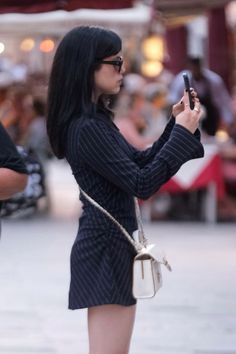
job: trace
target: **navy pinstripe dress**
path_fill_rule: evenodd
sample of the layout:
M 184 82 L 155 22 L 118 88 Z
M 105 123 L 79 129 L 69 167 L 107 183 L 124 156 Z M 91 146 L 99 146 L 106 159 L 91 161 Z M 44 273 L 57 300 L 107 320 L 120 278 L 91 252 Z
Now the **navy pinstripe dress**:
M 127 230 L 131 234 L 137 228 L 133 195 L 145 200 L 158 190 L 163 183 L 176 173 L 183 163 L 191 159 L 202 157 L 204 153 L 198 130 L 194 135 L 183 127 L 175 123 L 175 118 L 171 118 L 162 135 L 151 147 L 144 151 L 138 151 L 126 141 L 107 114 L 99 112 L 95 114 L 93 118 L 79 119 L 73 121 L 68 129 L 66 143 L 66 157 L 72 169 L 73 174 L 78 184 L 95 200 L 113 215 Z M 106 304 L 118 304 L 128 306 L 136 303 L 131 290 L 132 261 L 135 254 L 134 250 L 114 223 L 92 205 L 82 196 L 80 196 L 83 206 L 83 211 L 80 219 L 78 233 L 71 251 L 71 279 L 69 295 L 69 309 L 77 309 Z

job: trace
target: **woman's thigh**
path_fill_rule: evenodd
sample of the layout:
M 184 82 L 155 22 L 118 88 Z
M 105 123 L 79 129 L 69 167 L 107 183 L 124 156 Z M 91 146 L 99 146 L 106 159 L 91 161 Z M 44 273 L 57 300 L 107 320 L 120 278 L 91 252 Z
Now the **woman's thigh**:
M 111 305 L 102 305 L 100 306 L 92 307 L 88 309 L 88 326 L 89 338 L 90 354 L 129 354 L 129 348 L 135 317 L 136 305 L 131 306 Z

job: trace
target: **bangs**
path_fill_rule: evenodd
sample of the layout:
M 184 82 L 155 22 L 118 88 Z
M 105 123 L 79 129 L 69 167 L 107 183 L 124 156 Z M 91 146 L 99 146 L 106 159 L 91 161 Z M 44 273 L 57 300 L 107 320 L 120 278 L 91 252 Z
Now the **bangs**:
M 116 54 L 120 52 L 122 48 L 122 45 L 120 37 L 115 33 L 112 31 L 104 29 L 102 29 L 101 32 L 100 37 L 99 35 L 97 44 L 96 53 L 96 59 L 99 60 Z

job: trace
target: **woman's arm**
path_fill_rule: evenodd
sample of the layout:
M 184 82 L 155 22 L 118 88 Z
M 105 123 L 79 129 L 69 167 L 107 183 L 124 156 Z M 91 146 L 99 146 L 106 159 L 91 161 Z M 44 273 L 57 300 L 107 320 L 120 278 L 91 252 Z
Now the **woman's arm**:
M 151 147 L 141 151 L 137 149 L 132 146 L 133 150 L 133 157 L 134 161 L 138 164 L 139 167 L 143 167 L 151 161 L 160 150 L 163 146 L 168 140 L 171 134 L 173 128 L 175 124 L 175 117 L 172 115 L 167 125 L 166 126 L 164 131 L 157 141 L 154 142 Z M 194 134 L 194 136 L 200 141 L 201 135 L 199 130 L 198 128 Z
M 134 158 L 135 162 L 140 166 L 138 167 L 143 167 L 151 161 L 158 152 L 164 145 L 169 139 L 172 131 L 174 127 L 176 121 L 175 117 L 176 117 L 181 113 L 184 111 L 185 104 L 184 103 L 186 100 L 186 91 L 180 101 L 173 105 L 172 110 L 172 114 L 170 119 L 166 126 L 164 131 L 158 140 L 155 142 L 153 144 L 150 148 L 143 151 L 140 151 L 136 149 L 134 149 Z M 197 97 L 197 93 L 193 90 L 192 89 L 191 94 L 195 103 L 198 103 L 199 101 Z M 201 137 L 199 129 L 195 129 L 197 130 L 192 134 L 194 135 L 196 139 L 200 141 L 200 137 Z
M 204 153 L 201 143 L 185 128 L 177 123 L 173 128 L 168 141 L 162 146 L 149 163 L 142 168 L 132 159 L 127 154 L 120 146 L 114 138 L 108 126 L 104 123 L 95 119 L 91 119 L 81 126 L 78 141 L 78 153 L 85 163 L 89 165 L 94 170 L 116 185 L 130 194 L 138 197 L 142 199 L 147 199 L 175 174 L 184 162 L 194 158 L 202 157 Z
M 162 134 L 158 139 L 158 140 L 153 143 L 152 146 L 146 149 L 141 151 L 133 147 L 133 157 L 134 161 L 138 164 L 139 167 L 143 167 L 151 161 L 158 152 L 168 140 L 175 124 L 175 119 L 172 115 L 164 130 Z

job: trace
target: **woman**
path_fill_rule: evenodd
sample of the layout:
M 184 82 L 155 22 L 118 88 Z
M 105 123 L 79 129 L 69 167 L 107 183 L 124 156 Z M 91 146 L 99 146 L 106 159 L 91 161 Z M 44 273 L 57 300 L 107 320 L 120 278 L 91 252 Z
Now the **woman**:
M 139 151 L 126 142 L 112 120 L 112 113 L 109 108 L 109 96 L 119 92 L 125 70 L 121 53 L 121 40 L 114 32 L 100 28 L 83 26 L 73 29 L 62 40 L 56 52 L 52 68 L 49 86 L 47 126 L 49 138 L 55 155 L 59 158 L 66 158 L 70 165 L 75 178 L 80 187 L 119 221 L 130 234 L 137 228 L 133 197 L 148 198 L 160 188 L 187 160 L 203 156 L 203 148 L 199 140 L 198 125 L 201 105 L 195 97 L 195 110 L 190 112 L 187 95 L 183 96 L 183 102 L 174 106 L 173 113 L 177 118 L 172 117 L 160 139 L 154 143 L 152 147 L 144 151 Z M 90 354 L 128 354 L 134 320 L 136 300 L 132 297 L 131 286 L 132 261 L 135 254 L 132 247 L 116 225 L 81 195 L 80 198 L 83 204 L 83 211 L 80 221 L 79 230 L 71 254 L 71 280 L 69 298 L 69 309 L 88 308 L 88 323 Z

